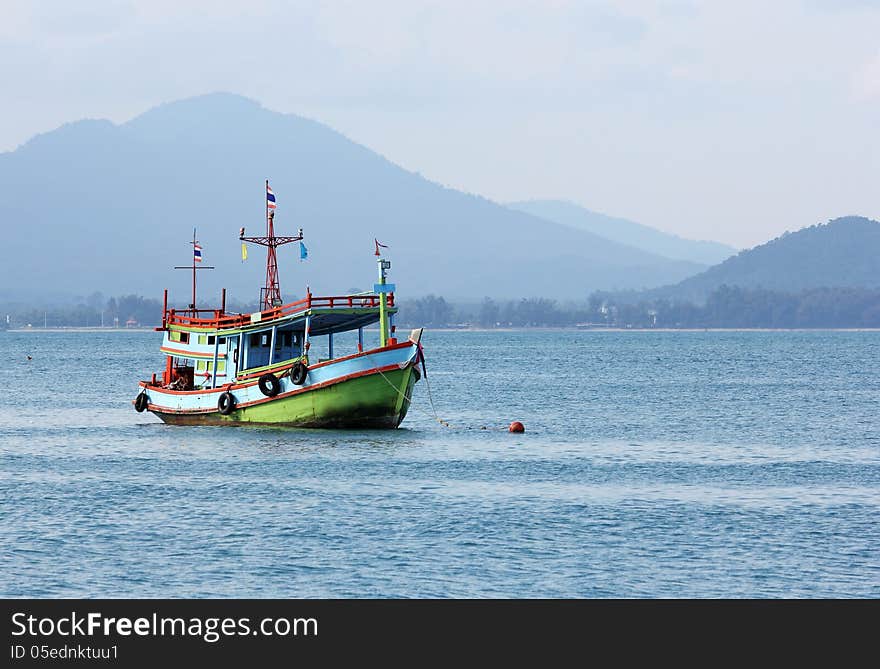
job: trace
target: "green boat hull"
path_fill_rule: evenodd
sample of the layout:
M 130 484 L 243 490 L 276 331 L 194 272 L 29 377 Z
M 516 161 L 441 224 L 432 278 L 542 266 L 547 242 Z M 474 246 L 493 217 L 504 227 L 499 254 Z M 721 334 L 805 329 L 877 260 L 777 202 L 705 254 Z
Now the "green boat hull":
M 410 405 L 413 385 L 418 379 L 418 372 L 412 365 L 405 368 L 361 376 L 293 395 L 275 398 L 258 404 L 235 409 L 226 416 L 217 411 L 207 412 L 153 412 L 166 423 L 178 425 L 266 425 L 317 428 L 397 428 L 405 417 Z

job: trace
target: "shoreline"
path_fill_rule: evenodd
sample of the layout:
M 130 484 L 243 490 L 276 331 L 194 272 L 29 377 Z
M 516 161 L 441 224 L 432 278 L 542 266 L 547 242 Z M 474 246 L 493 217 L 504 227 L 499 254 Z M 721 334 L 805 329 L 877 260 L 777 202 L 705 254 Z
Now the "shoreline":
M 558 332 L 589 332 L 593 333 L 610 332 L 662 332 L 666 333 L 683 332 L 880 332 L 880 328 L 778 328 L 639 328 L 590 328 L 573 326 L 571 327 L 534 327 L 482 328 L 456 328 L 426 327 L 425 330 L 448 332 L 522 332 L 535 331 Z
M 61 326 L 59 327 L 36 327 L 8 328 L 5 332 L 13 333 L 61 332 L 124 332 L 128 333 L 137 332 L 151 332 L 155 331 L 153 326 L 147 327 L 117 328 L 94 326 Z

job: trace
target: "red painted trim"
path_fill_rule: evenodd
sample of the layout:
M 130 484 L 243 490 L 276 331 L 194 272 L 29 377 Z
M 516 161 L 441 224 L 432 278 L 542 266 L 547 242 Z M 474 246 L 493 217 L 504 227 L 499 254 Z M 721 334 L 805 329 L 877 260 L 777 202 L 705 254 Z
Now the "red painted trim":
M 205 353 L 175 349 L 162 346 L 164 347 L 160 347 L 160 352 L 170 355 L 174 355 L 181 354 L 181 357 L 191 357 L 198 358 L 213 359 L 214 355 L 213 353 Z M 226 355 L 218 355 L 218 359 L 226 359 Z
M 309 366 L 309 369 L 318 368 L 342 361 L 349 360 L 380 352 L 404 348 L 408 345 L 415 346 L 414 342 L 408 340 L 405 342 L 369 350 L 365 352 L 357 353 L 342 357 L 317 363 Z
M 285 398 L 334 385 L 340 383 L 357 378 L 374 374 L 380 372 L 388 372 L 403 369 L 397 363 L 380 367 L 363 370 L 317 384 L 279 394 L 272 398 L 266 398 L 238 405 L 238 407 L 244 408 L 270 402 L 281 398 Z
M 374 309 L 379 307 L 381 296 L 377 294 L 370 295 L 355 295 L 318 297 L 309 295 L 307 298 L 271 309 L 261 311 L 261 320 L 257 323 L 251 323 L 251 314 L 226 315 L 220 310 L 206 310 L 214 313 L 214 318 L 202 318 L 187 316 L 176 313 L 174 309 L 164 311 L 163 325 L 177 325 L 183 327 L 204 328 L 209 330 L 235 328 L 258 324 L 302 313 L 315 308 L 337 307 Z M 387 293 L 386 298 L 388 307 L 394 308 L 394 293 Z
M 209 388 L 194 390 L 181 391 L 151 386 L 146 381 L 140 381 L 139 386 L 145 389 L 154 391 L 162 394 L 175 395 L 191 395 L 215 393 L 221 393 L 228 390 L 234 390 L 251 387 L 258 384 L 254 383 L 236 384 L 227 383 L 215 388 Z
M 237 383 L 233 385 L 227 384 L 223 387 L 196 390 L 180 391 L 154 387 L 143 381 L 138 384 L 145 388 L 154 390 L 161 393 L 187 395 L 211 393 L 219 393 L 229 389 L 234 390 L 253 386 L 255 383 Z M 386 351 L 404 348 L 408 346 L 417 346 L 414 342 L 407 340 L 405 342 L 369 350 L 362 353 L 358 353 L 326 361 L 309 366 L 309 369 L 321 368 L 335 363 Z M 237 377 L 241 380 L 247 380 L 254 379 L 268 372 L 284 371 L 291 368 L 295 363 L 267 369 L 253 375 L 246 375 Z
M 406 367 L 401 368 L 397 363 L 378 368 L 374 368 L 357 372 L 341 377 L 274 396 L 236 405 L 236 408 L 246 408 L 321 389 L 347 381 L 381 372 L 382 373 L 405 369 Z M 148 403 L 147 409 L 151 411 L 156 410 L 161 413 L 184 414 L 214 413 L 218 410 L 214 408 L 183 410 L 166 407 L 152 403 Z M 197 391 L 171 391 L 172 394 L 191 394 Z M 225 391 L 229 388 L 219 388 L 202 392 L 214 392 Z M 163 393 L 168 391 L 153 388 Z M 230 390 L 236 390 L 235 386 Z
M 257 373 L 241 375 L 236 378 L 241 380 L 248 380 L 261 377 L 263 374 L 270 373 L 284 372 L 293 367 L 295 363 L 290 364 L 283 364 L 282 366 L 266 368 Z

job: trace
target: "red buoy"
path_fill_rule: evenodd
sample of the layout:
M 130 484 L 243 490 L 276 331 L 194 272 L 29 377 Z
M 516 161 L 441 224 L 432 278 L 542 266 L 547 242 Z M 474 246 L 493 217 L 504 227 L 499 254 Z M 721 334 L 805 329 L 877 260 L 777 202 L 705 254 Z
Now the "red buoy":
M 523 423 L 515 421 L 510 424 L 508 429 L 510 433 L 524 433 L 525 429 Z

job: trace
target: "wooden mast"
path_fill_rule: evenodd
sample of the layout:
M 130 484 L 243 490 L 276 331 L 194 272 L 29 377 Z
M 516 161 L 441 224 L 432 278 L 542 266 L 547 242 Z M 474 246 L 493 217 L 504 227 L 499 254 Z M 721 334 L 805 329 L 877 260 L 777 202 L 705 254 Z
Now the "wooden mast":
M 197 270 L 209 270 L 216 269 L 212 266 L 204 266 L 196 264 L 196 250 L 202 251 L 198 245 L 198 241 L 196 235 L 196 228 L 194 228 L 192 241 L 188 242 L 193 246 L 192 263 L 190 266 L 175 266 L 174 269 L 191 269 L 192 273 L 192 289 L 191 302 L 189 305 L 189 310 L 194 318 L 197 315 L 196 300 L 196 274 Z

